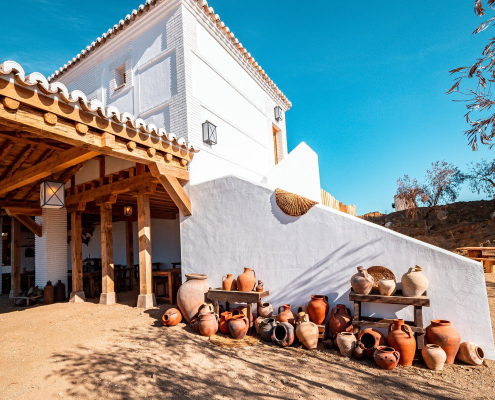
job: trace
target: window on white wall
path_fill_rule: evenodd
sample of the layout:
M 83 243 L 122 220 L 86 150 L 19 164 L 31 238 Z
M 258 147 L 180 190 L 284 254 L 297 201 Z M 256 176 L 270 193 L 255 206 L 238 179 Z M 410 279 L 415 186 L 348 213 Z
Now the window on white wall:
M 122 64 L 115 68 L 115 86 L 116 84 L 115 90 L 117 90 L 125 86 L 126 82 L 126 72 L 125 63 L 122 63 Z
M 109 65 L 109 76 L 110 80 L 109 85 L 109 92 L 110 97 L 116 92 L 120 91 L 125 88 L 132 86 L 132 60 L 129 54 L 120 57 Z

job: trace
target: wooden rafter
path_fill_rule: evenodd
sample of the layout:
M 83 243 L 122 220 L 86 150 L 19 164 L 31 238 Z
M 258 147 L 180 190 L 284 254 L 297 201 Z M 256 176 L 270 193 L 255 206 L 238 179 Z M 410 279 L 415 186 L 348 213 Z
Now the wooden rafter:
M 70 147 L 62 143 L 54 144 L 57 142 L 49 142 L 48 140 L 40 138 L 37 140 L 33 140 L 32 135 L 28 133 L 25 133 L 8 129 L 3 129 L 0 124 L 0 137 L 9 140 L 13 140 L 15 144 L 18 143 L 28 144 L 36 146 L 39 148 L 43 148 L 55 150 L 64 150 Z M 29 135 L 30 138 L 24 137 L 25 135 Z
M 22 165 L 36 149 L 36 146 L 28 145 L 27 145 L 24 150 L 14 164 L 12 164 L 0 179 L 0 181 L 10 178 Z
M 64 182 L 68 182 L 78 171 L 82 169 L 87 162 L 88 161 L 84 161 L 84 162 L 78 164 L 66 170 L 58 179 L 60 181 Z
M 5 209 L 8 215 L 16 219 L 21 223 L 33 233 L 39 237 L 42 237 L 42 227 L 33 220 L 30 216 L 19 214 L 14 214 L 15 210 L 14 210 L 7 208 Z
M 5 159 L 5 158 L 8 154 L 12 148 L 15 144 L 15 142 L 11 140 L 6 140 L 2 146 L 0 148 L 0 162 Z

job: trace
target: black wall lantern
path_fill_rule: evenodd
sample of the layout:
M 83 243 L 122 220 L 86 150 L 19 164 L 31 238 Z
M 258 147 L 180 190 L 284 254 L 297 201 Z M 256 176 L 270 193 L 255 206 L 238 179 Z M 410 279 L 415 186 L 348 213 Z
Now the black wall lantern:
M 133 210 L 132 211 L 132 206 L 128 204 L 124 208 L 124 215 L 127 216 L 132 216 Z
M 276 121 L 280 121 L 283 120 L 283 111 L 280 106 L 276 106 L 274 110 L 275 115 L 275 119 Z
M 40 190 L 40 206 L 43 208 L 48 208 L 59 209 L 65 207 L 65 183 L 57 181 L 50 181 L 48 180 L 41 183 Z
M 203 134 L 203 139 L 204 143 L 206 143 L 210 145 L 214 145 L 217 144 L 217 133 L 216 129 L 217 127 L 208 121 L 206 121 L 206 122 L 202 124 Z

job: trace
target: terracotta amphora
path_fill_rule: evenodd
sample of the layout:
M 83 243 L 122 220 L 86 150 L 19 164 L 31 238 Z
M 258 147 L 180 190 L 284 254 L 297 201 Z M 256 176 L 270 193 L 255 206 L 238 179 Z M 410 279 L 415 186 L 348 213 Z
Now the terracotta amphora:
M 231 334 L 234 339 L 239 340 L 243 339 L 246 335 L 249 328 L 249 323 L 248 319 L 244 314 L 240 314 L 232 317 L 229 321 L 229 330 Z
M 199 319 L 199 332 L 204 336 L 211 336 L 215 334 L 218 330 L 218 315 L 212 312 L 208 312 L 200 314 Z
M 405 366 L 411 366 L 413 361 L 416 349 L 416 340 L 410 326 L 404 323 L 404 319 L 394 319 L 392 324 L 389 325 L 389 332 L 387 338 L 388 344 L 400 353 L 400 357 L 399 364 Z
M 429 344 L 438 344 L 446 353 L 447 357 L 446 364 L 453 364 L 461 342 L 461 337 L 459 332 L 454 328 L 452 326 L 450 321 L 436 319 L 438 320 L 432 320 L 430 325 L 426 329 L 426 339 Z
M 337 307 L 332 308 L 328 324 L 328 327 L 331 333 L 331 336 L 344 331 L 351 332 L 352 330 L 352 319 L 351 312 L 349 308 L 342 304 L 337 304 Z
M 339 349 L 341 355 L 347 357 L 351 357 L 352 354 L 357 340 L 354 334 L 349 332 L 341 332 L 337 334 L 336 339 L 337 345 Z
M 219 329 L 221 333 L 225 334 L 229 334 L 229 321 L 232 317 L 232 313 L 230 312 L 223 312 L 221 315 L 219 323 Z
M 395 280 L 391 279 L 383 279 L 378 282 L 378 288 L 380 295 L 385 296 L 392 296 L 395 294 L 397 287 Z
M 267 318 L 272 317 L 273 313 L 273 307 L 270 303 L 266 302 L 262 303 L 258 303 L 257 306 L 257 312 L 258 316 L 264 317 Z
M 291 306 L 289 304 L 285 304 L 285 305 L 279 307 L 278 310 L 278 314 L 276 317 L 276 321 L 279 322 L 287 322 L 293 325 L 294 327 L 296 319 L 296 318 L 294 314 L 291 310 Z
M 308 350 L 317 349 L 319 332 L 318 326 L 315 323 L 311 322 L 302 322 L 298 324 L 296 330 L 296 334 L 299 340 Z
M 259 324 L 260 331 L 259 332 L 261 339 L 268 342 L 272 341 L 272 336 L 274 328 L 275 328 L 276 322 L 274 318 L 264 318 Z
M 199 308 L 206 300 L 206 294 L 211 287 L 207 281 L 208 275 L 200 274 L 186 274 L 186 282 L 179 287 L 177 294 L 177 306 L 188 323 L 198 314 Z
M 329 310 L 328 297 L 324 295 L 312 295 L 310 300 L 308 304 L 308 311 L 311 321 L 317 325 L 321 325 L 324 323 Z
M 354 291 L 358 294 L 368 295 L 371 291 L 373 287 L 374 282 L 374 278 L 368 274 L 367 270 L 363 266 L 357 267 L 358 272 L 352 276 L 350 282 L 352 287 Z
M 421 351 L 423 359 L 428 368 L 432 370 L 443 370 L 443 369 L 447 356 L 444 350 L 440 346 L 433 344 L 427 344 Z
M 233 274 L 228 274 L 222 278 L 222 290 L 230 291 L 235 289 L 232 287 L 235 280 L 233 276 Z
M 256 291 L 259 292 L 263 292 L 264 288 L 263 282 L 260 280 L 258 280 L 258 285 L 256 287 Z
M 293 325 L 287 322 L 279 322 L 275 327 L 272 334 L 272 340 L 280 346 L 285 347 L 289 346 L 293 343 L 295 338 Z
M 381 368 L 387 370 L 391 370 L 396 367 L 400 359 L 400 353 L 393 348 L 388 346 L 378 346 L 374 352 L 373 357 L 377 365 Z
M 253 291 L 254 287 L 256 283 L 256 275 L 255 271 L 250 269 L 251 268 L 244 268 L 244 272 L 240 275 L 238 276 L 237 281 L 237 290 L 245 292 Z M 250 273 L 253 272 L 253 274 Z
M 175 308 L 171 308 L 166 311 L 162 317 L 162 325 L 167 326 L 174 326 L 180 323 L 182 319 L 182 316 L 179 310 Z
M 459 350 L 457 354 L 457 359 L 465 363 L 473 365 L 482 365 L 484 360 L 484 353 L 482 349 L 473 342 L 464 342 L 460 344 Z
M 365 351 L 365 355 L 372 358 L 375 350 L 378 346 L 386 346 L 387 343 L 386 338 L 380 331 L 371 328 L 367 328 L 359 332 L 358 336 L 358 340 L 364 345 Z
M 429 284 L 428 279 L 422 274 L 423 268 L 419 266 L 415 267 L 411 267 L 408 272 L 403 275 L 401 280 L 402 290 L 403 295 L 407 297 L 418 297 L 422 296 L 427 289 Z
M 363 343 L 358 340 L 353 351 L 353 354 L 356 359 L 360 360 L 364 358 L 365 356 L 365 348 L 363 344 Z

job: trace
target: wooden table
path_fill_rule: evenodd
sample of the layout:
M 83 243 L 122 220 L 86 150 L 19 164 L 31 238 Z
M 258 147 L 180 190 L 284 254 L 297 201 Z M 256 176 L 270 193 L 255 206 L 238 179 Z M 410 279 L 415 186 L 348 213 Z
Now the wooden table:
M 39 299 L 39 298 L 43 297 L 43 295 L 40 295 L 36 296 L 19 296 L 13 297 L 14 305 L 15 307 L 16 305 L 16 300 L 18 299 L 22 299 L 26 300 L 26 306 L 29 307 L 30 305 L 30 301 Z
M 132 268 L 115 268 L 114 270 L 115 280 L 117 284 L 116 286 L 116 290 L 119 286 L 118 282 L 121 280 L 125 281 L 124 282 L 124 292 L 127 288 L 126 281 L 129 280 L 129 287 L 132 292 L 133 288 L 133 284 L 134 278 L 133 276 L 134 270 L 133 266 Z
M 164 277 L 168 278 L 168 297 L 163 296 L 161 297 L 156 297 L 156 292 L 155 294 L 156 300 L 161 299 L 170 303 L 168 304 L 174 304 L 175 293 L 173 289 L 174 287 L 174 278 L 181 273 L 181 268 L 175 268 L 161 271 L 156 271 L 152 272 L 153 286 L 154 290 L 154 279 L 158 277 Z
M 403 296 L 401 291 L 397 291 L 394 296 L 383 296 L 378 294 L 360 295 L 351 290 L 349 294 L 349 300 L 354 301 L 354 315 L 352 323 L 355 335 L 359 332 L 360 328 L 369 328 L 371 327 L 388 329 L 390 324 L 393 323 L 393 319 L 379 318 L 362 316 L 362 302 L 386 304 L 396 304 L 414 306 L 414 321 L 405 321 L 406 324 L 410 326 L 412 331 L 416 334 L 417 347 L 420 351 L 425 345 L 425 331 L 423 323 L 423 315 L 422 306 L 430 307 L 430 300 L 427 296 L 413 297 L 407 297 Z
M 269 291 L 257 292 L 253 291 L 249 292 L 235 291 L 229 291 L 218 289 L 210 289 L 207 294 L 207 298 L 213 301 L 215 309 L 215 313 L 219 315 L 219 301 L 225 301 L 227 312 L 229 309 L 229 303 L 247 303 L 247 315 L 249 322 L 249 326 L 251 327 L 253 321 L 251 320 L 252 310 L 252 304 L 260 302 L 261 299 L 269 295 Z
M 102 273 L 101 271 L 97 271 L 95 272 L 89 272 L 83 273 L 84 278 L 85 277 L 89 277 L 89 281 L 90 281 L 89 285 L 90 289 L 90 297 L 93 298 L 95 297 L 94 282 L 95 277 L 100 277 L 101 280 Z
M 466 257 L 476 261 L 480 261 L 482 263 L 485 273 L 494 273 L 495 260 L 495 247 L 462 247 L 455 250 L 461 251 L 460 250 L 468 252 Z M 494 252 L 494 254 L 484 254 L 483 251 L 490 251 Z

